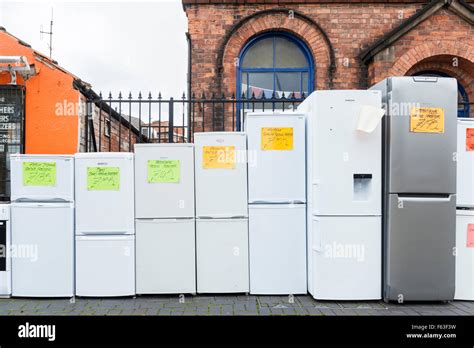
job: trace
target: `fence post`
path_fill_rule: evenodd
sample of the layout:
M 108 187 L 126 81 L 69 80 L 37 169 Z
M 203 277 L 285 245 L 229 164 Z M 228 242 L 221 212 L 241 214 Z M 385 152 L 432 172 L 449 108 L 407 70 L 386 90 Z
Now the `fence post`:
M 174 136 L 173 138 L 174 132 L 174 100 L 172 96 L 169 101 L 169 122 L 168 137 L 168 141 L 169 143 L 173 143 L 174 141 Z

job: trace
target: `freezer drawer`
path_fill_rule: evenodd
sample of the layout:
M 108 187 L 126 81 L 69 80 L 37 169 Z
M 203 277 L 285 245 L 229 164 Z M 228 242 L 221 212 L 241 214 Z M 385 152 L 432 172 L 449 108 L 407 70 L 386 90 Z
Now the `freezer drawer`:
M 196 195 L 196 217 L 223 218 L 234 216 L 247 216 L 247 181 L 246 138 L 245 133 L 237 132 L 213 132 L 209 133 L 195 133 L 195 173 Z
M 70 203 L 12 203 L 11 207 L 12 225 L 12 245 L 18 253 L 12 260 L 12 295 L 24 297 L 72 297 L 74 293 L 74 205 Z
M 167 218 L 194 217 L 194 144 L 135 144 L 135 206 L 136 218 Z
M 138 294 L 196 293 L 195 223 L 194 219 L 157 219 L 153 220 L 136 220 L 136 282 Z
M 292 205 L 276 204 L 272 205 L 249 205 L 250 281 L 250 294 L 305 294 L 307 290 L 306 267 L 306 206 L 302 204 Z
M 76 295 L 81 296 L 102 297 L 125 296 L 131 296 L 135 295 L 135 236 L 76 236 Z
M 474 207 L 474 118 L 469 119 L 467 118 L 458 118 L 457 150 L 457 207 Z
M 45 201 L 70 202 L 74 201 L 74 157 L 66 155 L 27 155 L 13 154 L 10 156 L 11 166 L 11 201 Z
M 370 133 L 357 130 L 360 114 L 363 107 L 370 107 L 381 110 L 381 91 L 349 90 L 333 90 L 331 91 L 317 91 L 313 93 L 313 100 L 312 111 L 308 119 L 308 189 L 312 193 L 308 196 L 312 201 L 312 215 L 381 215 L 382 163 L 382 149 L 381 123 Z
M 134 234 L 134 162 L 132 153 L 77 153 L 75 159 L 76 187 L 76 234 L 112 234 L 121 233 Z
M 457 210 L 456 225 L 456 278 L 455 295 L 454 299 L 459 300 L 465 300 L 474 301 L 474 210 Z
M 248 219 L 198 219 L 196 222 L 197 272 L 197 293 L 245 293 L 249 292 L 249 274 L 248 251 Z
M 10 204 L 0 204 L 0 272 L 0 297 L 5 297 L 11 295 L 11 246 L 10 211 Z
M 398 301 L 445 301 L 452 300 L 454 296 L 455 272 L 455 259 L 454 255 L 456 222 L 456 195 L 451 195 L 444 197 L 420 197 L 400 196 L 394 194 L 387 196 L 388 204 L 385 217 L 384 244 L 385 249 L 384 282 L 384 299 Z
M 312 233 L 312 244 L 308 255 L 312 268 L 308 281 L 312 283 L 311 293 L 315 299 L 326 300 L 372 300 L 381 299 L 382 291 L 381 287 L 382 269 L 382 241 L 381 216 L 312 216 L 312 224 L 308 233 Z
M 247 115 L 246 126 L 249 162 L 248 174 L 249 186 L 249 202 L 253 203 L 272 202 L 270 203 L 306 202 L 306 190 L 305 186 L 306 170 L 306 150 L 305 115 L 293 113 L 252 113 Z
M 456 150 L 457 84 L 456 79 L 452 78 L 426 77 L 417 77 L 393 77 L 386 80 L 387 86 L 388 116 L 384 117 L 384 139 L 386 147 L 385 159 L 386 167 L 387 191 L 391 193 L 456 193 L 456 169 L 455 154 Z M 411 115 L 415 115 L 414 109 L 424 108 L 426 116 L 431 112 L 437 115 L 444 113 L 444 127 L 439 127 L 440 132 L 424 127 L 420 128 L 418 122 L 413 122 L 413 131 L 411 131 Z M 430 132 L 420 132 L 420 129 L 426 129 Z M 427 116 L 426 120 L 430 120 Z

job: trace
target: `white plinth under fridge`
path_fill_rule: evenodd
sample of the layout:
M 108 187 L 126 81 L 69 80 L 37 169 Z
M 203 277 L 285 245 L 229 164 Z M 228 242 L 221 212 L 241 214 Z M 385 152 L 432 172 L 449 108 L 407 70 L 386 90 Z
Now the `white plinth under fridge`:
M 136 285 L 138 294 L 196 293 L 195 219 L 194 176 L 194 144 L 135 144 L 135 151 L 136 251 Z
M 305 149 L 305 116 L 296 112 L 283 113 L 279 112 L 271 113 L 248 113 L 246 123 L 246 130 L 248 138 L 249 168 L 249 222 L 250 294 L 305 294 L 307 290 L 306 267 L 306 228 Z
M 135 244 L 134 211 L 134 162 L 132 153 L 77 153 L 75 157 L 76 189 L 76 295 L 81 296 L 107 297 L 116 296 L 131 296 L 135 294 Z
M 381 93 L 377 91 L 317 91 L 310 95 L 297 110 L 307 113 L 307 142 L 308 235 L 308 289 L 314 298 L 325 300 L 365 300 L 381 298 L 382 229 L 381 224 L 381 131 L 380 117 L 376 115 L 381 107 Z M 373 118 L 375 129 L 365 131 L 356 130 L 361 117 Z
M 21 257 L 12 257 L 12 296 L 25 297 L 72 297 L 74 293 L 74 157 L 65 155 L 11 155 L 11 221 L 12 245 L 17 251 L 22 250 Z
M 197 293 L 236 293 L 249 291 L 248 232 L 246 139 L 245 133 L 235 132 L 214 132 L 210 133 L 195 133 L 196 220 Z
M 10 207 L 10 203 L 0 203 L 0 246 L 1 250 L 0 261 L 0 297 L 11 297 L 11 248 Z

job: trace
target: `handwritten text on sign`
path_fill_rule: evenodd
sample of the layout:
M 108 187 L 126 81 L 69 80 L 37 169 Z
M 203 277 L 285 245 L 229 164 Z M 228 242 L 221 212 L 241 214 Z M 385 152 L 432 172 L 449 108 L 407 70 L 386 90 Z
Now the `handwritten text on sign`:
M 203 149 L 202 167 L 205 169 L 235 169 L 235 146 L 204 146 Z
M 261 150 L 293 150 L 293 128 L 287 127 L 289 128 L 275 127 L 271 127 L 267 128 L 261 128 Z
M 467 128 L 466 131 L 466 151 L 474 151 L 474 128 Z
M 105 166 L 103 167 L 87 167 L 87 189 L 91 191 L 98 190 L 120 190 L 120 167 L 113 167 Z
M 180 183 L 180 160 L 148 160 L 148 183 Z
M 444 110 L 441 108 L 435 108 L 424 107 L 420 108 L 412 108 L 410 114 L 410 132 L 427 133 L 444 133 Z
M 23 162 L 23 186 L 56 186 L 56 162 Z

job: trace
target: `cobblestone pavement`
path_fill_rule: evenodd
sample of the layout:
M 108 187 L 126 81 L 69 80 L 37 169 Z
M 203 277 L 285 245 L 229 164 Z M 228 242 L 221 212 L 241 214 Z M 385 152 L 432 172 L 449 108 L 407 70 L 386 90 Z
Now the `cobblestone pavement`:
M 381 301 L 337 302 L 329 301 L 315 301 L 309 296 L 296 296 L 292 298 L 287 296 L 218 295 L 208 296 L 201 295 L 193 296 L 189 295 L 184 297 L 172 296 L 140 296 L 133 298 L 99 299 L 93 298 L 75 298 L 74 304 L 68 299 L 0 299 L 0 315 L 166 315 L 309 315 L 416 315 L 474 315 L 474 302 L 455 301 L 448 303 L 415 303 L 401 304 L 393 303 L 387 304 Z

